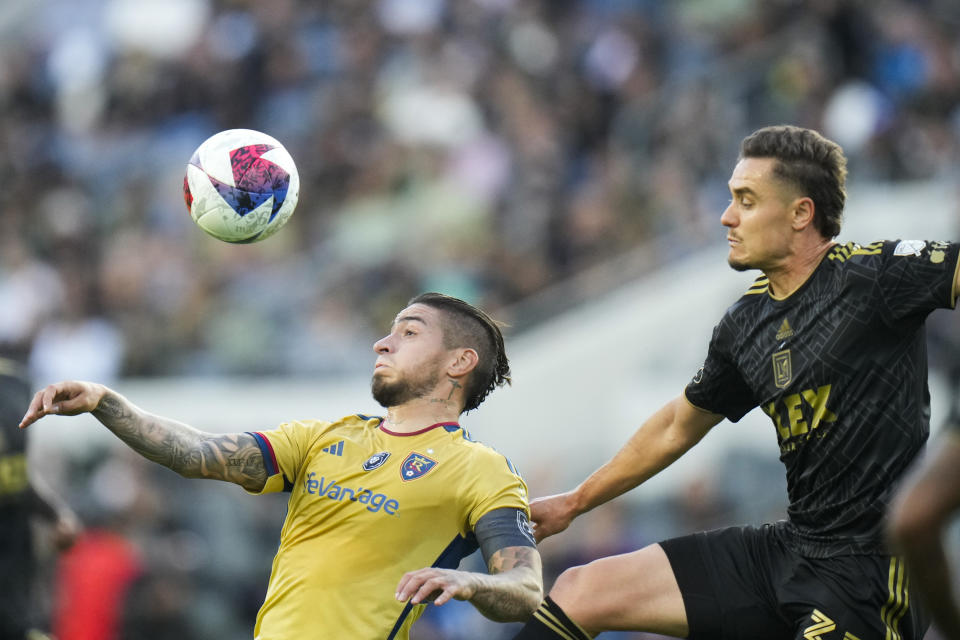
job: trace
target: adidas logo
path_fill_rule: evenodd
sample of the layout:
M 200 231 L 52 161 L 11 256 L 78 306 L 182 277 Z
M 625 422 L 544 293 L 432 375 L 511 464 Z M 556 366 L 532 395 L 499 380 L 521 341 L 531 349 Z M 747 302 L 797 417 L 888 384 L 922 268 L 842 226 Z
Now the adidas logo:
M 778 340 L 783 340 L 787 338 L 792 337 L 794 333 L 789 323 L 785 317 L 775 337 Z
M 343 451 L 344 441 L 341 440 L 322 449 L 322 451 L 330 454 L 338 456 L 342 456 Z

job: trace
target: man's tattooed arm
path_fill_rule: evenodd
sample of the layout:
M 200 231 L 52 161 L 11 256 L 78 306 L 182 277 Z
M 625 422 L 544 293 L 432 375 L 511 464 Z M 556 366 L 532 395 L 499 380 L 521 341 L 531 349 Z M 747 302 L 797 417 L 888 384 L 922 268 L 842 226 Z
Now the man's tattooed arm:
M 540 604 L 543 597 L 541 558 L 536 548 L 525 546 L 504 547 L 492 554 L 488 563 L 489 576 L 481 576 L 480 584 L 470 601 L 483 615 L 493 620 L 502 622 L 523 621 L 533 613 Z
M 251 491 L 259 491 L 265 484 L 267 476 L 261 452 L 253 436 L 245 433 L 220 435 L 202 432 L 182 423 L 144 412 L 115 392 L 109 391 L 91 413 L 133 450 L 148 459 L 169 468 L 185 477 L 218 479 L 238 484 Z

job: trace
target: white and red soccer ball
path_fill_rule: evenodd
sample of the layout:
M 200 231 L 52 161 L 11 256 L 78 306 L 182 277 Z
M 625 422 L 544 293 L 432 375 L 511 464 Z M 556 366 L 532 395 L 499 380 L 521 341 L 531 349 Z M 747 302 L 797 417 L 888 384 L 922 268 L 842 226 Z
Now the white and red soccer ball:
M 198 147 L 188 163 L 183 185 L 185 202 L 192 218 L 198 226 L 211 236 L 229 243 L 249 243 L 261 241 L 276 233 L 289 219 L 297 204 L 299 192 L 299 176 L 292 157 L 282 144 L 267 134 L 250 129 L 229 129 L 211 136 Z

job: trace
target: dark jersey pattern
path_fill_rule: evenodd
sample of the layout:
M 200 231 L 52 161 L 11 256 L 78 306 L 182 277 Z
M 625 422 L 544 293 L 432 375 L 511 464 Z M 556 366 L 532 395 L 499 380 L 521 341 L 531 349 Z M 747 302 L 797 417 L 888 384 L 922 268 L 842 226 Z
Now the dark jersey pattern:
M 32 491 L 28 484 L 25 433 L 17 425 L 28 407 L 31 397 L 30 387 L 16 365 L 8 360 L 0 359 L 0 550 L 0 576 L 4 576 L 0 582 L 3 586 L 0 590 L 0 637 L 23 637 L 31 609 L 29 599 L 34 569 L 34 559 L 30 523 L 32 508 Z
M 833 246 L 805 284 L 785 300 L 771 297 L 766 277 L 760 277 L 740 300 L 730 307 L 714 331 L 705 364 L 685 390 L 691 404 L 736 421 L 758 405 L 773 421 L 787 478 L 789 498 L 788 521 L 779 525 L 790 548 L 810 558 L 856 553 L 883 553 L 882 519 L 894 485 L 926 441 L 929 428 L 929 400 L 924 320 L 933 309 L 953 306 L 952 287 L 960 246 L 948 242 L 885 241 L 863 246 L 852 243 Z

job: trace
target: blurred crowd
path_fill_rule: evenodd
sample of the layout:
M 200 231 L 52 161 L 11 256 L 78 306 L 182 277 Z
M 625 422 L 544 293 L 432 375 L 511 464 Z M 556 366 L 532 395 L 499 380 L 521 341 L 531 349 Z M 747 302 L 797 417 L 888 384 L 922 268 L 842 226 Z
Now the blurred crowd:
M 579 302 L 570 296 L 548 296 L 554 285 L 632 253 L 645 257 L 590 281 L 589 296 L 724 237 L 718 221 L 740 138 L 761 125 L 788 123 L 817 128 L 844 145 L 854 180 L 902 181 L 956 177 L 960 148 L 960 6 L 953 0 L 776 0 L 373 0 L 269 0 L 5 0 L 0 5 L 0 301 L 0 350 L 28 362 L 36 385 L 71 376 L 106 382 L 129 376 L 224 375 L 328 375 L 369 371 L 371 345 L 410 296 L 425 290 L 441 290 L 479 304 L 520 331 L 550 309 Z M 285 507 L 282 497 L 249 498 L 235 487 L 196 482 L 188 494 L 175 474 L 113 451 L 45 463 L 71 479 L 70 499 L 89 525 L 86 535 L 60 563 L 48 562 L 52 590 L 43 594 L 52 616 L 69 588 L 85 594 L 80 567 L 114 567 L 122 638 L 248 638 L 263 592 Z M 258 128 L 283 142 L 297 162 L 302 183 L 298 209 L 285 229 L 261 245 L 232 246 L 207 237 L 189 220 L 180 189 L 187 160 L 199 143 L 222 128 Z M 587 536 L 572 534 L 544 546 L 547 585 L 566 566 L 693 528 L 769 519 L 771 511 L 743 482 L 755 468 L 769 487 L 783 475 L 776 461 L 747 460 L 736 478 L 708 477 L 662 504 L 604 508 Z M 468 605 L 453 605 L 430 613 L 416 631 L 418 640 L 499 637 Z
M 892 181 L 936 177 L 954 170 L 960 138 L 960 8 L 950 0 L 685 1 L 627 0 L 378 0 L 373 2 L 282 0 L 8 0 L 0 14 L 0 214 L 5 232 L 0 243 L 0 304 L 14 312 L 0 317 L 0 342 L 21 350 L 37 378 L 241 374 L 327 374 L 368 368 L 370 346 L 405 300 L 421 290 L 441 290 L 479 303 L 520 329 L 537 318 L 513 312 L 520 303 L 597 264 L 631 251 L 645 251 L 644 269 L 721 238 L 718 217 L 727 197 L 725 184 L 741 137 L 758 126 L 786 122 L 818 128 L 845 144 L 855 176 Z M 195 146 L 218 129 L 259 128 L 284 142 L 298 163 L 302 184 L 299 208 L 284 231 L 261 245 L 233 247 L 207 237 L 190 222 L 181 195 L 182 174 Z

